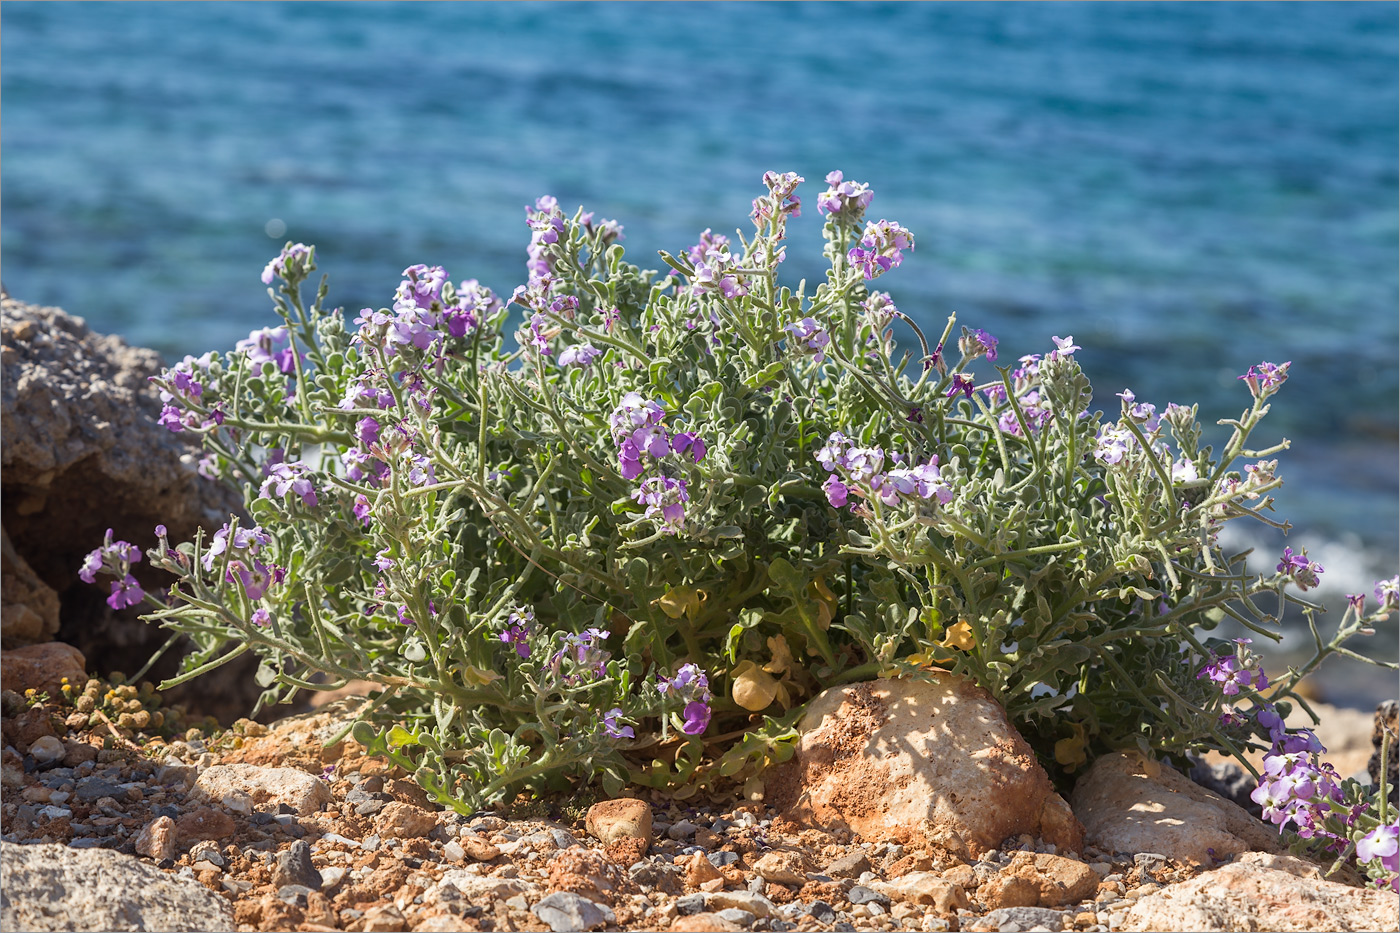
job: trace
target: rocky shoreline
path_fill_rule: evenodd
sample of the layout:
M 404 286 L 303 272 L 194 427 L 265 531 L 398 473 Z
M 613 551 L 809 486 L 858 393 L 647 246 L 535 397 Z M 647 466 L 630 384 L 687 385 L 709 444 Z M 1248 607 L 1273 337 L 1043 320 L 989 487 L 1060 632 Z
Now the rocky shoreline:
M 108 526 L 131 540 L 145 540 L 159 521 L 179 538 L 238 504 L 198 476 L 193 451 L 154 423 L 155 403 L 145 379 L 160 365 L 154 354 L 90 332 L 79 318 L 3 300 L 3 691 L 0 763 L 0 926 L 8 930 L 415 930 L 1091 931 L 1223 929 L 1400 930 L 1400 897 L 1284 854 L 1276 831 L 1233 802 L 1159 763 L 1119 754 L 1098 760 L 1064 799 L 988 695 L 952 681 L 887 681 L 830 691 L 810 706 L 797 757 L 740 797 L 681 801 L 652 792 L 616 799 L 543 799 L 462 815 L 431 803 L 410 777 L 341 735 L 362 699 L 350 696 L 270 724 L 232 719 L 256 693 L 249 670 L 228 668 L 168 696 L 110 673 L 147 655 L 164 638 L 76 581 L 76 567 Z M 1369 716 L 1333 716 L 1318 730 L 1348 776 L 1367 767 Z M 1240 789 L 1205 766 L 1197 777 L 1228 796 Z M 1395 702 L 1375 719 L 1395 730 Z

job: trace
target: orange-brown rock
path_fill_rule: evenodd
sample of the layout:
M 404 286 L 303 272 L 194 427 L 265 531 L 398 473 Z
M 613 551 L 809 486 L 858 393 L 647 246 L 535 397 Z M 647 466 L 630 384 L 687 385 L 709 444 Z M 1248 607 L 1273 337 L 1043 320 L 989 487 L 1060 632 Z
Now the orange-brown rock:
M 0 652 L 0 681 L 6 689 L 22 693 L 30 687 L 55 699 L 60 697 L 63 677 L 80 690 L 87 680 L 85 658 L 77 648 L 61 642 L 47 642 Z
M 607 845 L 623 838 L 644 840 L 643 853 L 649 847 L 652 833 L 652 816 L 650 804 L 630 797 L 596 802 L 589 810 L 586 819 L 586 828 L 589 833 Z
M 947 673 L 933 673 L 927 679 L 882 680 L 828 690 L 813 700 L 799 727 L 802 734 L 795 757 L 776 771 L 768 782 L 769 800 L 791 820 L 831 828 L 849 828 L 869 841 L 888 840 L 929 845 L 956 856 L 977 856 L 1000 845 L 1007 837 L 1023 833 L 1040 836 L 1063 850 L 1079 851 L 1083 844 L 1083 829 L 1038 762 L 1032 749 L 1010 724 L 1004 711 L 986 691 Z

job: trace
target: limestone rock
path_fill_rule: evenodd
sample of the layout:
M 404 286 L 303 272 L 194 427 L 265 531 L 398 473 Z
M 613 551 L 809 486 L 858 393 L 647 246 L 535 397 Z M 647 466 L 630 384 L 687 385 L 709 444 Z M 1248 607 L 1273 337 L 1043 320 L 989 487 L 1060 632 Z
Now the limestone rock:
M 1125 752 L 1100 757 L 1078 781 L 1071 797 L 1074 811 L 1085 828 L 1087 841 L 1107 851 L 1127 853 L 1152 852 L 1195 865 L 1208 865 L 1247 851 L 1283 852 L 1277 832 L 1234 804 L 1201 787 L 1167 765 Z
M 148 823 L 138 834 L 134 842 L 135 852 L 159 861 L 176 857 L 178 853 L 175 822 L 169 815 L 162 815 Z
M 585 897 L 566 891 L 560 891 L 547 896 L 536 903 L 532 908 L 533 913 L 556 933 L 590 930 L 617 922 L 615 914 L 609 907 L 597 903 Z
M 621 839 L 628 838 L 644 840 L 646 844 L 642 848 L 643 854 L 649 846 L 652 833 L 652 815 L 650 805 L 644 801 L 630 798 L 620 798 L 596 802 L 589 810 L 586 819 L 586 827 L 588 832 L 607 846 Z
M 317 811 L 331 800 L 331 794 L 325 782 L 305 772 L 290 768 L 259 767 L 246 764 L 212 765 L 200 774 L 190 793 L 190 800 L 218 804 L 227 796 L 245 795 L 257 806 L 285 804 L 291 807 L 300 815 L 307 815 Z
M 60 691 L 63 677 L 80 690 L 87 681 L 86 660 L 77 648 L 61 642 L 48 642 L 0 652 L 0 678 L 6 688 L 21 693 L 30 688 L 49 693 L 50 698 L 57 699 L 61 697 Z
M 1058 855 L 1020 851 L 1014 854 L 1011 863 L 1000 872 L 999 878 L 1014 879 L 1027 885 L 1035 898 L 1028 903 L 1001 903 L 1000 907 L 1024 906 L 1054 908 L 1077 903 L 1093 896 L 1100 881 L 1099 875 L 1085 863 Z M 979 896 L 986 905 L 987 885 L 979 889 Z
M 806 857 L 802 852 L 790 850 L 775 850 L 764 854 L 754 863 L 753 870 L 766 881 L 780 884 L 801 886 L 806 883 L 806 874 L 810 869 L 810 865 Z
M 15 550 L 6 531 L 0 528 L 0 648 L 9 649 L 51 640 L 59 629 L 59 603 L 57 593 L 40 579 L 26 561 Z
M 560 852 L 550 860 L 548 868 L 548 886 L 553 891 L 569 892 L 605 904 L 614 904 L 618 895 L 635 891 L 636 887 L 624 869 L 606 857 L 601 851 L 573 847 Z
M 971 903 L 964 889 L 959 885 L 949 881 L 932 872 L 912 872 L 894 881 L 884 882 L 872 881 L 867 885 L 872 889 L 887 896 L 893 901 L 933 907 L 939 914 L 946 917 L 954 915 L 959 910 L 971 907 Z
M 1400 895 L 1387 891 L 1358 888 L 1322 879 L 1312 865 L 1297 858 L 1248 852 L 1232 863 L 1143 897 L 1127 912 L 1122 929 L 1132 931 L 1169 930 L 1394 931 L 1400 928 Z
M 235 931 L 228 903 L 193 880 L 179 879 L 135 858 L 102 849 L 77 850 L 54 844 L 19 845 L 0 842 L 0 863 L 5 881 L 0 901 L 0 926 L 7 930 L 47 931 L 157 931 L 178 930 Z
M 1064 850 L 1079 851 L 1084 841 L 1082 828 L 1039 764 L 1032 749 L 1011 726 L 1003 710 L 985 690 L 941 672 L 928 680 L 883 680 L 831 689 L 813 699 L 800 725 L 802 736 L 794 759 L 776 769 L 768 784 L 771 802 L 794 821 L 827 827 L 844 826 L 869 840 L 926 841 L 957 855 L 974 857 L 997 847 L 1008 837 L 1023 833 L 1038 835 Z
M 438 821 L 435 814 L 410 804 L 396 801 L 388 804 L 381 810 L 375 820 L 376 832 L 385 839 L 411 839 L 422 838 L 432 831 Z
M 702 912 L 689 915 L 677 917 L 669 928 L 674 933 L 698 933 L 703 930 L 707 933 L 734 933 L 745 928 L 727 919 L 716 912 Z
M 241 496 L 197 475 L 197 446 L 157 424 L 161 402 L 148 378 L 162 371 L 161 357 L 153 350 L 131 347 L 118 337 L 95 334 L 84 321 L 59 309 L 28 305 L 5 297 L 0 305 L 0 496 L 5 502 L 4 531 L 15 554 L 63 605 L 59 638 L 75 645 L 104 672 L 137 670 L 168 635 L 139 621 L 140 608 L 114 612 L 105 604 L 106 587 L 81 583 L 76 575 L 86 553 L 100 544 L 107 529 L 142 548 L 154 545 L 154 525 L 165 523 L 173 541 L 189 540 L 198 528 L 217 528 L 232 511 L 241 511 Z M 260 691 L 250 677 L 257 659 L 250 657 L 165 697 L 230 719 L 247 712 Z M 26 606 L 41 618 L 39 637 L 14 635 L 11 625 L 33 626 L 34 618 L 4 608 L 3 647 L 54 636 L 48 626 L 59 621 L 56 607 L 51 617 L 41 589 L 11 594 L 10 551 L 7 547 L 3 601 Z M 134 572 L 148 590 L 159 591 L 167 581 L 143 562 Z M 176 672 L 179 659 L 173 651 L 151 671 L 155 682 Z

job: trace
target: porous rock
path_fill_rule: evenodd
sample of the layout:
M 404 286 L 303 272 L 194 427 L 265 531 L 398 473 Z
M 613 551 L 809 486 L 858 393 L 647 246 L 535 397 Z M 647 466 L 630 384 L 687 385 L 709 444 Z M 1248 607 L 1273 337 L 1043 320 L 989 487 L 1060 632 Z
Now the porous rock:
M 1400 895 L 1388 890 L 1357 888 L 1322 878 L 1314 865 L 1293 857 L 1250 852 L 1230 864 L 1139 898 L 1123 920 L 1124 931 L 1174 930 L 1389 931 L 1400 929 Z
M 1074 811 L 1085 828 L 1087 842 L 1104 850 L 1125 853 L 1152 852 L 1186 863 L 1208 866 L 1246 851 L 1282 852 L 1277 832 L 1232 803 L 1203 788 L 1169 766 L 1131 753 L 1115 753 L 1100 757 L 1078 781 L 1071 798 Z
M 227 903 L 194 880 L 177 878 L 135 858 L 103 849 L 76 850 L 57 844 L 19 845 L 0 841 L 0 864 L 3 868 L 4 888 L 0 903 L 0 927 L 7 930 L 47 931 L 154 931 L 177 930 L 231 931 L 236 929 Z
M 795 822 L 850 829 L 870 841 L 929 842 L 955 855 L 976 856 L 999 846 L 1007 837 L 1023 833 L 1038 835 L 1063 850 L 1079 851 L 1084 834 L 1068 805 L 1055 791 L 1032 749 L 1010 724 L 1004 711 L 988 692 L 950 674 L 934 672 L 925 679 L 881 680 L 827 690 L 812 701 L 799 727 L 802 735 L 794 758 L 777 769 L 768 783 L 771 802 Z
M 611 908 L 571 892 L 561 891 L 549 895 L 533 905 L 532 912 L 555 933 L 590 930 L 613 923 L 617 920 Z
M 599 801 L 591 806 L 586 816 L 586 827 L 588 832 L 608 846 L 620 839 L 628 838 L 644 840 L 643 853 L 649 847 L 652 831 L 652 815 L 650 806 L 646 801 L 630 798 Z
M 0 528 L 0 648 L 7 649 L 48 641 L 54 637 L 59 628 L 59 603 L 57 593 L 37 576 L 33 570 L 14 548 L 7 532 Z
M 1033 885 L 1036 897 L 1032 903 L 1023 905 L 1004 904 L 1000 906 L 1037 906 L 1051 908 L 1073 904 L 1091 897 L 1097 889 L 1100 877 L 1085 863 L 1054 854 L 1019 851 L 1014 854 L 1011 863 L 1002 870 L 1001 876 L 1020 879 Z M 979 897 L 984 892 L 979 888 Z
M 222 764 L 209 767 L 200 774 L 188 797 L 195 802 L 219 803 L 227 796 L 246 795 L 257 806 L 285 804 L 291 807 L 300 815 L 307 815 L 316 811 L 331 800 L 331 794 L 325 782 L 305 772 L 290 768 L 259 767 L 246 764 Z
M 80 690 L 86 682 L 86 659 L 76 647 L 60 642 L 47 642 L 0 652 L 0 678 L 7 689 L 23 692 L 30 688 L 47 693 L 53 699 L 60 698 L 63 678 Z
M 959 885 L 930 872 L 912 872 L 890 882 L 871 881 L 868 885 L 871 889 L 887 896 L 893 901 L 932 907 L 942 916 L 953 916 L 958 910 L 970 908 L 971 903 L 964 889 Z
M 161 401 L 148 379 L 163 370 L 159 354 L 91 331 L 83 320 L 56 308 L 29 305 L 6 297 L 0 301 L 0 515 L 13 552 L 58 599 L 62 611 L 50 618 L 42 589 L 10 594 L 11 573 L 6 570 L 5 601 L 24 605 L 41 617 L 37 635 L 30 636 L 35 620 L 21 612 L 18 631 L 7 608 L 0 643 L 4 648 L 53 637 L 49 619 L 58 619 L 57 637 L 76 646 L 105 672 L 138 669 L 168 634 L 139 621 L 140 607 L 115 612 L 105 603 L 106 587 L 82 583 L 76 575 L 86 553 L 100 544 L 107 529 L 143 548 L 154 545 L 153 527 L 165 523 L 173 541 L 189 540 L 198 528 L 216 528 L 241 506 L 240 496 L 197 474 L 197 448 L 186 438 L 157 424 Z M 257 659 L 250 657 L 182 689 L 170 690 L 165 699 L 229 718 L 246 713 L 260 692 L 250 675 Z M 169 580 L 142 562 L 133 572 L 149 591 L 162 589 Z M 180 661 L 173 651 L 152 670 L 153 681 L 174 673 Z

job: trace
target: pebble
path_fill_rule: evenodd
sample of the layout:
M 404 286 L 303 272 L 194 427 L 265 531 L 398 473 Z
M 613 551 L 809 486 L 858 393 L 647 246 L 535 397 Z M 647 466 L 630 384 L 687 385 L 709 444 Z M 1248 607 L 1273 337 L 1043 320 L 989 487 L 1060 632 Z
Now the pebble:
M 66 752 L 65 748 L 61 740 L 51 735 L 46 735 L 38 738 L 30 745 L 29 753 L 40 766 L 46 765 L 59 760 L 63 758 Z
M 272 876 L 272 883 L 281 887 L 290 885 L 303 886 L 311 890 L 319 890 L 324 882 L 322 876 L 312 864 L 310 847 L 305 840 L 297 840 L 286 850 L 276 854 Z
M 666 835 L 673 840 L 680 841 L 694 835 L 698 827 L 692 822 L 688 820 L 683 820 L 670 826 L 666 830 Z

